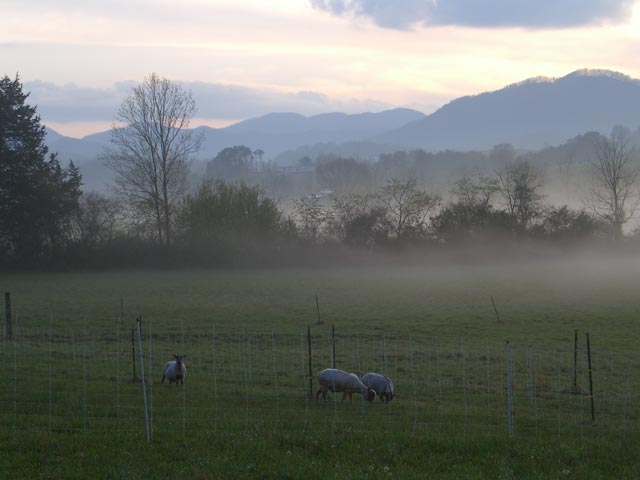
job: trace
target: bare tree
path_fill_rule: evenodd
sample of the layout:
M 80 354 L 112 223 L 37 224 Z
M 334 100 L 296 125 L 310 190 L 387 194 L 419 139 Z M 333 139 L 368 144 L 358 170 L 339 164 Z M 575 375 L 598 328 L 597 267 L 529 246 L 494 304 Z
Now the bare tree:
M 449 206 L 449 217 L 454 211 L 458 221 L 465 225 L 474 225 L 486 218 L 492 209 L 491 200 L 500 190 L 499 182 L 496 178 L 484 176 L 474 179 L 468 177 L 462 177 L 455 182 L 450 190 L 450 194 L 457 200 Z M 441 216 L 440 219 L 446 218 L 446 216 Z
M 71 220 L 70 229 L 70 233 L 73 240 L 88 248 L 93 248 L 111 241 L 115 235 L 116 231 L 117 219 L 119 210 L 117 202 L 96 192 L 83 193 L 79 201 L 79 207 L 74 213 Z
M 185 193 L 189 158 L 199 150 L 203 137 L 188 129 L 190 120 L 196 112 L 196 105 L 189 91 L 184 90 L 180 85 L 153 73 L 142 82 L 123 102 L 116 116 L 116 121 L 124 125 L 120 127 L 114 126 L 111 131 L 112 148 L 107 151 L 105 162 L 115 173 L 115 190 L 133 207 L 153 219 L 158 242 L 167 245 L 171 244 L 173 212 L 176 202 Z
M 602 137 L 596 147 L 595 158 L 592 162 L 592 183 L 586 205 L 599 218 L 607 222 L 611 227 L 613 239 L 620 240 L 623 235 L 623 226 L 634 216 L 640 201 L 640 197 L 638 189 L 638 180 L 640 176 L 640 166 L 637 161 L 637 151 L 631 146 L 628 131 L 622 128 L 615 128 L 609 137 Z
M 365 163 L 359 162 L 352 158 L 345 158 L 340 157 L 319 163 L 316 167 L 316 173 L 324 186 L 329 188 L 340 195 L 344 195 L 348 193 L 368 190 L 370 182 L 370 167 Z
M 302 237 L 311 242 L 315 243 L 319 241 L 323 230 L 331 221 L 332 216 L 331 211 L 326 208 L 322 205 L 318 196 L 312 195 L 304 197 L 298 200 L 294 200 L 294 217 L 297 221 L 300 231 Z
M 519 226 L 526 230 L 530 227 L 532 222 L 542 213 L 542 206 L 541 202 L 544 197 L 540 192 L 542 184 L 538 170 L 528 161 L 521 161 L 508 163 L 505 167 L 496 172 L 498 183 L 499 192 L 509 215 Z
M 411 179 L 404 181 L 393 179 L 380 189 L 377 197 L 382 206 L 386 209 L 388 215 L 394 226 L 393 230 L 397 239 L 402 238 L 408 229 L 417 230 L 423 228 L 428 215 L 437 207 L 440 199 L 436 196 L 432 196 L 426 192 L 419 189 L 415 179 Z
M 333 215 L 330 228 L 334 237 L 346 244 L 359 247 L 371 247 L 387 239 L 392 226 L 388 218 L 386 209 L 379 203 L 376 195 L 363 195 L 353 194 L 334 198 L 333 207 Z
M 485 209 L 489 206 L 492 198 L 500 189 L 498 180 L 494 178 L 485 176 L 481 176 L 475 180 L 469 177 L 463 177 L 457 180 L 451 188 L 450 193 L 457 198 L 458 203 L 466 207 L 481 207 Z

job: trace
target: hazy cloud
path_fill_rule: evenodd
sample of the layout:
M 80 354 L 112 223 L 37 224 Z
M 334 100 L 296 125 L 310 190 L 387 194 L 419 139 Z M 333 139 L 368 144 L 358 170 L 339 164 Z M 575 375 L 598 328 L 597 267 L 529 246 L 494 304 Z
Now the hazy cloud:
M 24 90 L 30 93 L 28 102 L 37 105 L 38 113 L 45 119 L 53 121 L 90 121 L 111 120 L 120 104 L 125 97 L 131 90 L 134 82 L 124 82 L 115 84 L 112 88 L 106 88 L 84 87 L 71 83 L 60 85 L 48 82 L 38 81 L 24 82 Z
M 336 100 L 318 92 L 307 91 L 291 92 L 281 92 L 273 90 L 251 88 L 235 85 L 228 85 L 199 82 L 182 82 L 183 86 L 191 91 L 198 106 L 197 117 L 209 119 L 245 119 L 273 112 L 293 112 L 309 115 L 337 111 L 356 113 L 367 111 L 378 111 L 391 107 L 387 103 L 374 100 Z M 83 87 L 73 84 L 58 85 L 41 81 L 25 82 L 25 90 L 30 92 L 29 103 L 37 105 L 39 114 L 46 120 L 56 122 L 100 121 L 113 119 L 122 101 L 131 91 L 136 82 L 119 82 L 108 88 Z
M 562 28 L 608 21 L 619 21 L 629 18 L 634 0 L 559 0 L 545 1 L 523 0 L 396 0 L 392 2 L 387 0 L 310 0 L 312 7 L 340 16 L 359 17 L 369 18 L 379 26 L 405 30 L 417 26 L 440 25 L 455 25 L 477 27 Z

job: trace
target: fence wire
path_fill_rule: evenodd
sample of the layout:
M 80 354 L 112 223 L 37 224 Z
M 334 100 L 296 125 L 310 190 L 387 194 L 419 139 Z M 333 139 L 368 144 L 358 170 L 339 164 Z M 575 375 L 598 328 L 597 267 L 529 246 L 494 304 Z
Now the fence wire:
M 358 333 L 342 335 L 336 330 L 335 343 L 328 328 L 312 328 L 310 355 L 306 328 L 296 333 L 263 332 L 211 325 L 195 334 L 180 321 L 145 323 L 140 340 L 121 319 L 85 320 L 80 327 L 66 328 L 52 318 L 43 328 L 15 326 L 13 338 L 5 340 L 0 378 L 0 429 L 110 433 L 145 432 L 145 413 L 141 387 L 140 354 L 144 357 L 151 434 L 164 432 L 284 430 L 313 428 L 367 432 L 373 423 L 388 429 L 435 436 L 484 435 L 515 438 L 533 435 L 542 438 L 570 436 L 582 439 L 637 431 L 640 414 L 637 376 L 638 360 L 635 352 L 606 351 L 592 341 L 595 419 L 592 423 L 585 347 L 579 348 L 575 361 L 572 341 L 566 349 L 549 349 L 544 346 L 510 343 L 510 367 L 504 341 L 418 336 L 375 335 Z M 364 401 L 359 395 L 350 402 L 330 393 L 328 401 L 316 400 L 317 372 L 332 365 L 334 343 L 336 367 L 349 372 L 377 372 L 391 377 L 398 396 L 390 403 Z M 186 354 L 187 375 L 183 385 L 161 383 L 163 365 L 177 354 Z M 309 377 L 309 356 L 313 375 Z

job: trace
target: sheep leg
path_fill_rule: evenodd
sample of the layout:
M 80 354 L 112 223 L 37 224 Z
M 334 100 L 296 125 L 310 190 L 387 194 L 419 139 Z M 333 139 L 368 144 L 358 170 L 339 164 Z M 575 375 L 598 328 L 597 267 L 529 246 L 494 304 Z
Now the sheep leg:
M 317 392 L 315 397 L 317 401 L 319 396 L 322 392 L 323 393 L 323 397 L 326 401 L 326 390 L 325 390 L 321 387 L 320 387 Z
M 165 377 L 165 375 L 163 375 L 162 378 L 161 383 L 164 383 Z

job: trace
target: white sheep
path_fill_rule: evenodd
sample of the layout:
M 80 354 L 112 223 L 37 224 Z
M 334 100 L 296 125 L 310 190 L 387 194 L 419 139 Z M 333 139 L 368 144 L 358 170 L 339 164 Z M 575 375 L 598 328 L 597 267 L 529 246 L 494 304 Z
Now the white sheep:
M 374 400 L 376 393 L 373 389 L 369 388 L 360 380 L 356 374 L 346 372 L 341 370 L 328 368 L 316 374 L 320 384 L 320 387 L 316 394 L 316 400 L 322 392 L 323 399 L 326 399 L 327 390 L 335 393 L 339 392 L 343 392 L 343 400 L 348 396 L 351 402 L 353 393 L 361 393 L 366 400 L 370 401 Z
M 184 380 L 186 376 L 186 366 L 183 360 L 187 355 L 177 355 L 176 353 L 174 361 L 170 361 L 165 364 L 163 368 L 163 374 L 161 382 L 163 384 L 166 377 L 168 379 L 170 384 L 175 382 L 177 386 L 179 382 L 184 385 Z
M 362 376 L 362 381 L 367 387 L 375 390 L 381 401 L 388 402 L 392 400 L 396 396 L 394 389 L 394 384 L 390 378 L 377 373 L 368 373 Z

